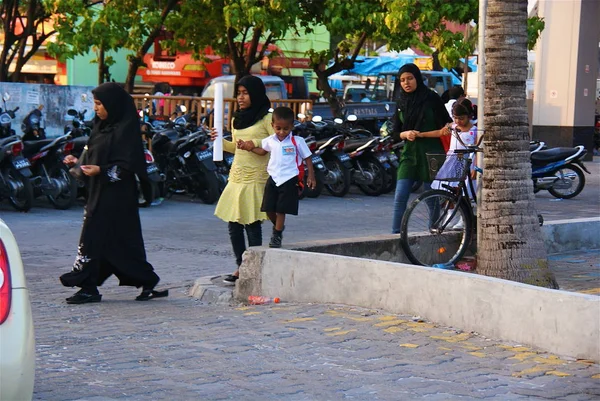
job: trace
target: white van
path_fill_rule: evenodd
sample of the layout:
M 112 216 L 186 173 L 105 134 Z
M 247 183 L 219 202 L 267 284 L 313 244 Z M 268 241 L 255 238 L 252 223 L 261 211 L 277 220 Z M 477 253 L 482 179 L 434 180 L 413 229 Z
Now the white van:
M 278 76 L 254 75 L 261 79 L 265 85 L 267 95 L 271 101 L 279 99 L 287 99 L 287 93 L 284 81 Z M 224 98 L 235 98 L 234 89 L 235 75 L 225 75 L 227 76 L 222 76 L 211 79 L 202 92 L 201 97 L 214 98 L 215 83 L 223 83 Z

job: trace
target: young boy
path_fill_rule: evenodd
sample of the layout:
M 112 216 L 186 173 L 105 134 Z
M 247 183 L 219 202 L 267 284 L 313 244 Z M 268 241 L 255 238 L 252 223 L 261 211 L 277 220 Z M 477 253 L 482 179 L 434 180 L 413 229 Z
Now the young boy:
M 270 154 L 267 170 L 270 176 L 266 184 L 261 210 L 265 212 L 274 226 L 269 247 L 276 248 L 281 247 L 286 214 L 298 215 L 299 185 L 298 179 L 299 167 L 306 160 L 307 170 L 307 185 L 314 190 L 316 183 L 311 157 L 312 154 L 305 141 L 302 137 L 294 136 L 292 132 L 294 125 L 294 113 L 289 107 L 278 107 L 273 110 L 272 124 L 275 134 L 263 139 L 260 147 L 255 147 L 252 141 L 239 140 L 237 144 L 238 148 L 250 151 L 260 155 Z

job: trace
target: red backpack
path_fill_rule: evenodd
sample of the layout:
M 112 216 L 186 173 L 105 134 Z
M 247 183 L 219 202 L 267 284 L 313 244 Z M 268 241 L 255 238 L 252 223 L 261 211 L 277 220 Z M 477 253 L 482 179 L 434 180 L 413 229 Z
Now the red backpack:
M 304 187 L 304 179 L 305 171 L 304 164 L 302 160 L 303 159 L 299 159 L 299 152 L 297 144 L 295 140 L 294 135 L 292 135 L 291 140 L 296 149 L 296 162 L 298 169 L 299 173 L 298 174 L 298 185 L 300 194 L 303 191 Z

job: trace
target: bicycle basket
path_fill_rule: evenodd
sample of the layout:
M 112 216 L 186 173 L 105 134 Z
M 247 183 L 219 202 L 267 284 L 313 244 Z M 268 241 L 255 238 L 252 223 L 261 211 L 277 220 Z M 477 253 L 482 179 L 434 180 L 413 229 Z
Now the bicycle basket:
M 468 172 L 467 169 L 467 158 L 462 154 L 432 154 L 428 153 L 427 156 L 430 176 L 431 180 L 448 181 L 452 181 L 457 182 L 465 179 Z

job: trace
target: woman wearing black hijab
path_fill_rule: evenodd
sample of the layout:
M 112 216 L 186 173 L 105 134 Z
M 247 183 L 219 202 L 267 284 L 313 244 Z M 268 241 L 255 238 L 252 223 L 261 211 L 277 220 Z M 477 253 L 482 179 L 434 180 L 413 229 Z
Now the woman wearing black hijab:
M 144 187 L 147 179 L 139 121 L 132 97 L 120 85 L 113 83 L 105 83 L 93 90 L 95 118 L 93 129 L 87 144 L 87 151 L 80 163 L 87 189 L 88 196 L 84 211 L 84 220 L 76 259 L 72 271 L 60 277 L 62 284 L 69 287 L 79 286 L 81 290 L 66 300 L 70 305 L 101 301 L 101 296 L 97 288 L 113 273 L 122 285 L 143 287 L 142 293 L 135 300 L 146 300 L 156 297 L 169 295 L 167 291 L 159 292 L 153 290 L 160 279 L 146 258 L 138 209 L 137 176 Z M 72 166 L 78 161 L 74 156 L 66 156 L 64 163 Z
M 397 183 L 394 200 L 394 211 L 392 229 L 392 233 L 400 233 L 401 224 L 413 183 L 418 180 L 423 181 L 425 189 L 429 189 L 432 181 L 429 175 L 428 163 L 426 153 L 446 154 L 439 138 L 444 135 L 449 135 L 450 131 L 446 126 L 451 120 L 439 95 L 424 84 L 420 69 L 414 64 L 410 63 L 403 66 L 400 70 L 397 77 L 400 83 L 400 94 L 397 101 L 397 111 L 394 117 L 394 137 L 407 141 L 401 155 L 397 172 Z
M 219 200 L 215 210 L 215 215 L 227 223 L 230 237 L 238 268 L 235 272 L 224 279 L 226 283 L 235 283 L 239 276 L 239 267 L 242 262 L 242 256 L 247 247 L 244 232 L 248 235 L 248 246 L 262 246 L 262 221 L 267 219 L 266 213 L 260 211 L 266 181 L 269 177 L 266 168 L 269 157 L 245 151 L 236 152 L 237 142 L 242 141 L 252 141 L 255 147 L 260 147 L 264 138 L 268 137 L 272 133 L 270 109 L 270 101 L 266 94 L 266 89 L 261 79 L 254 76 L 245 76 L 240 79 L 235 88 L 235 93 L 239 108 L 233 115 L 232 141 L 223 140 L 223 151 L 236 154 L 230 172 L 228 182 Z

